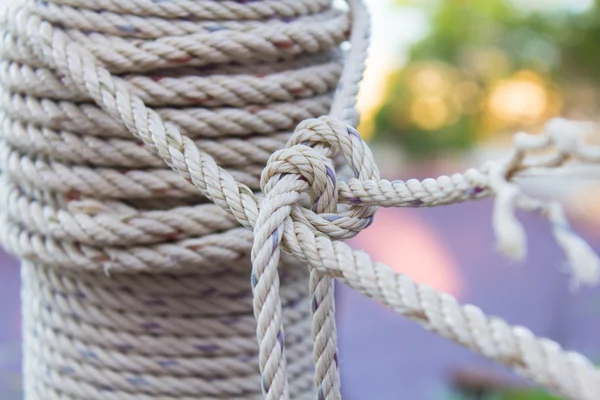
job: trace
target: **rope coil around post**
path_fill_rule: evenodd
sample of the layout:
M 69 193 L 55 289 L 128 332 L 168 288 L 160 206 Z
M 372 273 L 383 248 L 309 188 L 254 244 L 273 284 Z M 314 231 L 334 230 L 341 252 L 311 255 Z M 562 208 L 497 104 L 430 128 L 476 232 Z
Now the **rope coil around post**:
M 160 389 L 185 399 L 189 391 L 210 398 L 255 398 L 251 388 L 261 388 L 270 400 L 309 395 L 290 360 L 296 354 L 288 339 L 295 336 L 285 308 L 284 270 L 279 274 L 280 245 L 310 267 L 310 304 L 303 312 L 312 312 L 313 360 L 317 366 L 314 385 L 317 398 L 340 398 L 331 278 L 336 278 L 443 336 L 510 367 L 552 391 L 574 399 L 596 399 L 600 394 L 600 377 L 593 364 L 580 355 L 563 351 L 557 343 L 536 337 L 523 327 L 512 327 L 499 319 L 487 317 L 475 306 L 460 306 L 454 298 L 417 284 L 337 240 L 352 237 L 370 224 L 376 206 L 417 206 L 445 204 L 486 195 L 498 195 L 495 224 L 501 246 L 517 256 L 523 255 L 523 241 L 507 242 L 519 228 L 518 221 L 508 218 L 517 206 L 544 214 L 553 224 L 553 232 L 573 264 L 575 278 L 589 284 L 598 281 L 598 259 L 583 240 L 569 229 L 559 208 L 525 196 L 511 180 L 515 175 L 537 167 L 558 167 L 571 158 L 597 163 L 599 151 L 580 142 L 580 129 L 570 123 L 554 121 L 539 141 L 519 139 L 510 158 L 464 174 L 424 181 L 392 182 L 380 181 L 366 145 L 349 125 L 355 122 L 354 102 L 368 40 L 368 25 L 363 4 L 352 0 L 351 49 L 328 116 L 301 124 L 296 137 L 324 137 L 313 146 L 293 147 L 274 156 L 261 180 L 265 198 L 253 194 L 254 185 L 236 181 L 236 175 L 221 168 L 185 130 L 204 120 L 179 113 L 151 110 L 122 77 L 115 74 L 140 63 L 139 70 L 170 67 L 180 63 L 198 67 L 208 60 L 223 62 L 234 59 L 235 51 L 243 62 L 274 62 L 274 54 L 286 58 L 305 53 L 329 51 L 345 38 L 345 31 L 332 31 L 348 22 L 343 15 L 326 27 L 319 27 L 320 17 L 315 18 L 313 30 L 291 24 L 280 30 L 234 25 L 208 34 L 203 31 L 180 39 L 158 39 L 156 43 L 117 38 L 108 40 L 57 25 L 41 2 L 9 12 L 2 19 L 5 43 L 4 56 L 12 62 L 52 70 L 84 99 L 92 99 L 96 105 L 77 107 L 10 96 L 5 98 L 2 111 L 10 118 L 32 120 L 34 125 L 48 125 L 50 137 L 77 126 L 90 128 L 91 135 L 100 136 L 114 127 L 118 139 L 126 139 L 125 130 L 131 133 L 204 196 L 229 213 L 246 228 L 255 230 L 252 283 L 254 294 L 252 301 L 258 323 L 260 385 L 198 386 L 198 381 L 181 379 L 148 381 L 148 376 L 128 372 L 126 377 L 107 372 L 105 364 L 90 378 L 88 366 L 74 361 L 67 367 L 50 364 L 56 357 L 35 342 L 40 330 L 50 334 L 65 325 L 65 339 L 92 326 L 103 330 L 93 337 L 127 327 L 118 337 L 130 339 L 144 329 L 168 329 L 174 316 L 149 321 L 132 319 L 134 325 L 95 311 L 85 316 L 74 313 L 75 306 L 55 295 L 43 297 L 44 289 L 33 290 L 41 300 L 32 301 L 28 309 L 47 325 L 31 329 L 31 348 L 41 350 L 26 361 L 26 369 L 42 379 L 32 383 L 31 394 L 49 389 L 55 398 L 131 398 L 139 393 L 149 399 Z M 2 235 L 4 243 L 15 253 L 40 265 L 24 267 L 24 276 L 45 267 L 58 268 L 65 262 L 79 274 L 86 266 L 93 271 L 134 272 L 203 265 L 228 263 L 242 270 L 248 266 L 243 260 L 253 238 L 233 229 L 230 235 L 180 240 L 148 247 L 120 249 L 98 248 L 62 241 L 28 229 L 45 226 L 31 220 L 9 225 Z M 189 206 L 196 213 L 200 196 L 180 195 L 173 179 L 159 187 L 141 173 L 132 180 L 128 175 L 119 188 L 127 188 L 124 197 L 109 198 L 107 209 L 126 214 L 135 209 L 178 210 Z M 7 153 L 8 176 L 26 199 L 15 204 L 36 203 L 64 210 L 87 210 L 95 223 L 103 209 L 91 192 L 78 199 L 54 180 L 40 189 L 35 186 L 44 179 L 19 182 L 15 178 L 26 174 L 10 173 L 14 157 Z M 211 3 L 222 12 L 238 7 L 229 2 L 176 0 L 147 6 L 145 15 L 164 18 L 206 15 Z M 133 12 L 148 1 L 129 2 L 61 0 L 52 3 L 94 11 Z M 330 148 L 323 143 L 335 143 L 357 175 L 346 182 L 336 180 Z M 191 331 L 208 322 L 216 335 L 227 327 L 204 318 L 201 322 L 175 321 Z M 530 149 L 556 147 L 551 157 L 528 164 Z M 31 165 L 54 177 L 64 168 L 41 159 Z M 83 167 L 65 182 L 84 182 L 91 172 Z M 268 1 L 252 3 L 245 16 L 272 6 Z M 50 111 L 60 118 L 38 119 L 28 109 Z M 307 190 L 314 209 L 295 204 Z M 213 271 L 213 279 L 226 278 L 235 270 Z M 108 278 L 97 275 L 92 281 L 119 282 L 123 277 Z M 56 323 L 61 312 L 72 324 Z M 137 192 L 128 187 L 133 181 L 141 185 Z M 208 47 L 195 43 L 208 36 Z M 336 203 L 352 205 L 345 213 Z M 239 244 L 227 249 L 220 247 L 237 240 Z M 223 121 L 230 134 L 238 129 Z M 108 185 L 118 179 L 105 173 Z M 146 196 L 132 201 L 133 193 Z M 214 392 L 238 388 L 240 392 Z M 33 316 L 24 325 L 35 325 Z M 85 308 L 92 311 L 95 305 L 86 303 Z
M 249 275 L 252 235 L 229 214 L 210 202 L 183 177 L 166 167 L 161 156 L 130 135 L 126 124 L 97 105 L 95 95 L 81 89 L 86 74 L 63 74 L 56 69 L 71 62 L 49 60 L 33 38 L 43 34 L 48 26 L 64 33 L 62 44 L 76 43 L 93 51 L 125 87 L 169 120 L 243 184 L 249 194 L 259 189 L 260 174 L 271 154 L 282 147 L 299 121 L 328 112 L 341 74 L 343 53 L 337 48 L 348 28 L 347 15 L 332 9 L 329 0 L 253 2 L 249 3 L 204 1 L 136 4 L 80 1 L 24 2 L 2 18 L 3 43 L 0 78 L 2 217 L 0 236 L 6 248 L 23 259 L 24 375 L 25 399 L 262 399 Z M 288 256 L 281 274 L 282 307 L 285 311 L 291 397 L 311 398 L 314 391 L 307 269 Z M 333 25 L 340 29 L 329 36 L 319 28 Z M 180 53 L 189 51 L 196 54 L 190 62 Z M 312 27 L 317 36 L 297 34 Z M 255 219 L 251 211 L 240 211 Z

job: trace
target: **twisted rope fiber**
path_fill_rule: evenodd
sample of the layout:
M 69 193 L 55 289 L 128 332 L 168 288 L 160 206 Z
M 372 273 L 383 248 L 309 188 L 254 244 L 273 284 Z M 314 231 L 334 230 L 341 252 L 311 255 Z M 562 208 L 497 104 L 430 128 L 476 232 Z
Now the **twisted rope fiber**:
M 1 116 L 2 204 L 0 237 L 7 248 L 22 259 L 26 399 L 261 399 L 256 323 L 252 314 L 252 291 L 248 284 L 252 233 L 238 225 L 234 217 L 209 202 L 188 181 L 165 166 L 162 158 L 129 133 L 120 120 L 106 112 L 69 76 L 61 73 L 10 23 L 3 23 Z M 272 152 L 283 147 L 297 123 L 328 112 L 342 69 L 338 45 L 345 37 L 347 17 L 322 0 L 290 1 L 172 3 L 189 8 L 185 14 L 170 12 L 144 15 L 153 8 L 131 9 L 127 15 L 88 9 L 93 5 L 89 0 L 67 4 L 31 2 L 22 4 L 22 12 L 32 12 L 61 27 L 83 45 L 108 55 L 105 65 L 120 76 L 129 89 L 173 122 L 241 182 L 258 191 L 260 174 Z M 281 281 L 290 377 L 294 380 L 288 391 L 295 398 L 314 398 L 311 312 L 306 271 L 294 258 L 288 256 Z M 340 31 L 329 36 L 316 27 L 333 25 Z M 188 50 L 196 53 L 192 61 L 171 52 Z M 315 40 L 296 31 L 314 26 Z M 239 32 L 251 46 L 240 54 Z M 244 64 L 222 64 L 242 57 Z M 265 37 L 274 43 L 266 47 Z
M 593 284 L 598 278 L 598 260 L 585 242 L 569 229 L 561 209 L 556 203 L 539 201 L 523 194 L 510 179 L 519 173 L 539 167 L 558 167 L 573 158 L 588 162 L 598 162 L 599 150 L 582 144 L 583 127 L 563 120 L 552 121 L 540 137 L 517 136 L 515 152 L 506 159 L 463 174 L 423 181 L 395 182 L 381 181 L 369 150 L 354 130 L 346 124 L 355 122 L 354 99 L 362 70 L 368 30 L 362 3 L 351 1 L 354 16 L 351 40 L 353 45 L 330 113 L 341 120 L 329 117 L 303 122 L 288 143 L 288 148 L 273 154 L 261 180 L 261 188 L 266 197 L 262 200 L 225 170 L 219 168 L 210 156 L 200 151 L 192 139 L 182 135 L 179 127 L 144 105 L 121 78 L 111 75 L 103 66 L 118 72 L 123 64 L 108 62 L 110 55 L 97 59 L 77 42 L 80 36 L 68 34 L 42 20 L 34 9 L 21 9 L 2 21 L 12 35 L 15 62 L 22 62 L 21 55 L 32 53 L 34 62 L 42 61 L 73 82 L 81 93 L 97 102 L 117 123 L 121 123 L 217 205 L 230 212 L 245 227 L 254 229 L 252 282 L 260 348 L 259 367 L 262 372 L 262 387 L 268 398 L 289 398 L 296 384 L 295 368 L 288 367 L 284 347 L 282 298 L 278 293 L 286 287 L 277 270 L 281 246 L 312 267 L 310 281 L 317 396 L 321 398 L 340 398 L 330 277 L 336 277 L 369 296 L 414 319 L 441 335 L 514 368 L 538 383 L 570 398 L 585 399 L 597 398 L 600 393 L 600 380 L 591 363 L 580 355 L 563 351 L 555 342 L 534 337 L 527 329 L 509 326 L 501 320 L 487 317 L 474 306 L 459 306 L 454 298 L 413 282 L 406 276 L 395 274 L 386 266 L 372 262 L 367 255 L 333 239 L 351 237 L 370 224 L 377 206 L 418 206 L 444 204 L 492 194 L 497 196 L 494 224 L 500 247 L 511 256 L 524 256 L 524 234 L 512 213 L 515 207 L 539 212 L 551 221 L 554 234 L 574 269 L 574 279 Z M 331 159 L 340 150 L 356 177 L 345 182 L 337 181 Z M 26 182 L 20 190 L 34 200 L 60 205 L 66 197 L 44 195 Z M 54 370 L 52 377 L 61 378 L 63 385 L 52 385 L 53 379 L 40 380 L 39 387 L 51 386 L 53 394 L 73 387 L 73 379 Z M 140 58 L 148 57 L 153 67 L 161 67 L 173 61 L 155 61 L 161 52 L 149 52 L 146 47 L 140 53 Z M 529 150 L 554 148 L 550 156 L 530 161 Z M 301 193 L 307 193 L 313 205 L 312 210 L 300 205 Z M 160 16 L 176 10 L 187 2 L 175 2 L 173 9 L 152 11 Z M 57 246 L 44 239 L 35 241 L 40 245 Z M 287 382 L 286 372 L 293 378 L 291 387 Z M 175 48 L 187 40 L 174 41 Z M 185 60 L 196 65 L 198 58 Z M 286 334 L 290 336 L 290 326 L 286 323 Z M 44 363 L 32 363 L 32 370 Z M 264 34 L 259 40 L 273 39 Z M 136 2 L 127 4 L 135 9 Z M 90 40 L 80 40 L 87 46 Z M 113 3 L 101 2 L 108 7 Z

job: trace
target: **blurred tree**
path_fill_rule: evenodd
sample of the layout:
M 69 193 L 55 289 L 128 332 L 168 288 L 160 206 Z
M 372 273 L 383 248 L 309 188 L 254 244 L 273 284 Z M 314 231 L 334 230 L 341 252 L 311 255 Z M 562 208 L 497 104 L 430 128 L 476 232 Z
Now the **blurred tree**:
M 577 116 L 593 117 L 599 103 L 597 85 L 600 80 L 594 68 L 600 64 L 600 0 L 596 1 L 596 6 L 584 13 L 547 10 L 534 12 L 524 10 L 505 0 L 443 0 L 435 3 L 430 33 L 410 50 L 408 64 L 389 78 L 386 100 L 375 118 L 375 139 L 400 145 L 414 158 L 428 157 L 440 152 L 463 151 L 470 148 L 478 140 L 510 137 L 496 134 L 513 133 L 519 129 L 534 130 L 551 117 L 567 112 Z M 397 0 L 399 4 L 418 3 L 407 0 Z
M 600 77 L 597 72 L 597 66 L 600 65 L 600 1 L 596 0 L 595 5 L 589 12 L 578 16 L 569 18 L 560 33 L 563 54 L 562 61 L 564 70 L 568 72 L 568 79 L 581 78 L 593 80 L 596 85 L 600 82 Z

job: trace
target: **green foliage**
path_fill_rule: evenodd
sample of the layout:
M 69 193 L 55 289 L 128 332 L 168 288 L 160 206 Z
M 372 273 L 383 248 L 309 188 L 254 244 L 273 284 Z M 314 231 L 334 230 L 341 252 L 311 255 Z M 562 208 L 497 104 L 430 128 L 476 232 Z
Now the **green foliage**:
M 582 14 L 564 12 L 526 12 L 503 0 L 470 1 L 466 0 L 440 0 L 433 15 L 430 34 L 410 49 L 408 64 L 389 78 L 386 100 L 375 118 L 375 139 L 402 146 L 414 158 L 428 157 L 441 152 L 469 150 L 481 135 L 534 127 L 560 112 L 570 82 L 581 81 L 596 86 L 600 77 L 596 70 L 600 62 L 600 0 L 592 10 Z M 519 105 L 510 109 L 512 99 L 519 98 L 519 93 L 502 97 L 496 92 L 499 84 L 510 80 L 523 71 L 530 74 L 520 81 L 536 85 L 513 85 L 514 91 L 529 89 L 528 98 L 542 103 L 537 113 L 519 113 Z M 436 68 L 444 80 L 437 83 L 428 88 L 415 90 L 416 72 L 420 68 Z M 495 93 L 507 105 L 508 111 L 488 106 Z M 474 95 L 470 98 L 457 97 L 457 88 L 468 86 L 460 83 L 467 83 Z M 399 4 L 416 4 L 407 0 L 397 0 Z M 528 100 L 522 100 L 524 109 L 529 106 Z
M 445 400 L 523 400 L 561 400 L 561 398 L 550 395 L 543 391 L 536 389 L 508 389 L 502 392 L 478 393 L 474 395 L 463 394 L 456 392 L 449 395 Z
M 530 67 L 534 64 L 544 65 L 548 56 L 531 50 L 543 43 L 551 47 L 563 25 L 561 17 L 536 14 L 526 14 L 502 0 L 470 1 L 447 0 L 442 2 L 432 21 L 433 27 L 432 31 L 424 40 L 413 47 L 410 52 L 411 60 L 430 59 L 437 59 L 453 65 L 471 69 L 473 66 L 466 56 L 470 50 L 480 48 L 500 48 L 514 64 L 514 68 L 525 66 Z
M 502 394 L 501 400 L 561 400 L 560 398 L 550 395 L 540 390 L 530 389 L 532 390 L 514 390 L 508 391 Z
M 594 8 L 589 12 L 575 18 L 570 18 L 563 28 L 560 33 L 563 55 L 562 60 L 564 69 L 569 71 L 569 78 L 580 76 L 596 81 L 596 85 L 600 79 L 597 69 L 600 64 L 600 1 L 596 0 Z

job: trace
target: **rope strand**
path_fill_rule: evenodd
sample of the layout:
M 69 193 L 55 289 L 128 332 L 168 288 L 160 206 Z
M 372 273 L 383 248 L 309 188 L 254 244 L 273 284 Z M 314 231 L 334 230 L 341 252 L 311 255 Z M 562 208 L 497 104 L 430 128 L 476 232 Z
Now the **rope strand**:
M 525 255 L 525 237 L 513 213 L 516 207 L 541 213 L 552 223 L 553 233 L 571 263 L 575 281 L 592 284 L 599 280 L 600 263 L 587 244 L 569 229 L 560 206 L 527 197 L 511 179 L 532 168 L 561 166 L 572 157 L 587 162 L 600 162 L 600 150 L 582 143 L 583 127 L 563 120 L 550 121 L 544 134 L 534 138 L 522 134 L 516 137 L 515 150 L 508 158 L 462 174 L 421 181 L 382 182 L 369 149 L 351 125 L 356 124 L 355 99 L 364 66 L 369 30 L 367 12 L 360 0 L 349 0 L 351 14 L 329 10 L 323 0 L 236 2 L 174 0 L 169 2 L 93 0 L 56 0 L 48 3 L 30 2 L 3 15 L 4 45 L 0 82 L 22 76 L 34 83 L 50 74 L 43 85 L 11 83 L 0 98 L 3 121 L 2 165 L 7 189 L 4 199 L 15 209 L 32 209 L 31 218 L 3 212 L 2 242 L 28 262 L 24 266 L 28 392 L 31 397 L 47 389 L 55 398 L 159 398 L 163 396 L 219 398 L 254 398 L 259 385 L 267 399 L 301 398 L 315 391 L 317 399 L 340 399 L 332 278 L 336 278 L 442 336 L 508 366 L 546 388 L 572 399 L 600 398 L 600 378 L 592 363 L 580 355 L 562 350 L 558 344 L 488 316 L 474 306 L 461 306 L 450 296 L 417 284 L 337 240 L 353 237 L 371 224 L 378 206 L 431 206 L 495 195 L 494 227 L 500 248 L 514 257 Z M 178 333 L 188 338 L 183 347 L 206 334 L 228 337 L 257 334 L 258 367 L 263 378 L 252 383 L 234 373 L 223 383 L 156 375 L 156 366 L 140 371 L 138 363 L 145 356 L 122 357 L 123 371 L 108 359 L 96 364 L 52 343 L 71 336 L 119 354 L 146 341 L 162 352 Z M 350 27 L 351 50 L 330 104 L 333 77 L 306 96 L 275 97 L 214 94 L 205 86 L 202 107 L 186 99 L 182 84 L 196 91 L 211 79 L 210 64 L 239 62 L 241 70 L 221 76 L 236 87 L 244 68 L 283 60 L 283 65 L 294 65 L 294 59 L 312 60 L 319 67 L 336 62 L 334 49 L 346 38 Z M 175 278 L 174 272 L 195 274 L 190 280 L 201 286 L 206 275 L 214 277 L 214 287 L 196 297 L 212 299 L 180 310 L 169 297 L 179 297 L 179 282 L 151 301 L 152 305 L 172 304 L 164 314 L 148 313 L 132 298 L 126 313 L 111 301 L 98 301 L 123 290 L 119 282 L 135 271 L 155 288 Z M 231 144 L 234 135 L 276 135 L 330 106 L 331 116 L 301 122 L 284 148 L 271 155 L 260 179 L 255 167 L 232 161 L 236 154 L 252 155 Z M 252 246 L 252 303 L 256 324 L 247 316 L 213 316 L 220 286 L 249 268 L 248 253 Z M 165 223 L 186 212 L 203 213 L 210 209 L 199 203 L 200 194 L 233 216 L 218 215 L 220 223 L 204 233 L 197 224 L 177 237 L 158 237 L 176 227 Z M 62 300 L 60 280 L 43 276 L 43 269 L 65 276 L 74 268 L 77 288 L 87 281 L 93 287 L 112 286 L 101 298 L 78 290 Z M 310 266 L 309 295 L 303 303 L 280 263 L 297 268 L 286 252 Z M 295 349 L 294 319 L 305 320 L 312 315 L 313 355 Z M 122 170 L 126 152 L 138 139 L 155 153 L 130 152 L 149 164 L 161 159 L 175 171 L 134 163 L 136 171 Z M 119 147 L 124 155 L 89 157 L 95 150 L 53 150 L 57 144 L 71 146 L 71 142 Z M 160 68 L 179 69 L 184 66 L 197 72 L 177 74 L 155 85 L 136 74 Z M 144 16 L 155 26 L 167 26 L 158 20 L 176 19 L 168 37 L 136 26 Z M 355 176 L 345 182 L 337 180 L 333 159 L 341 153 Z M 202 22 L 193 31 L 180 19 L 231 20 L 213 32 Z M 310 391 L 305 382 L 307 359 L 317 365 Z M 554 148 L 548 157 L 531 160 L 530 151 Z M 220 167 L 215 159 L 242 167 L 228 171 Z M 304 76 L 308 65 L 301 62 L 292 69 Z M 276 66 L 268 83 L 282 82 Z M 273 140 L 263 151 L 281 147 L 282 142 Z M 37 137 L 60 139 L 42 146 Z M 255 233 L 232 227 L 233 219 Z M 217 352 L 227 339 L 209 348 Z M 109 344 L 100 338 L 126 340 Z M 221 305 L 224 315 L 235 306 Z M 109 279 L 100 274 L 101 270 L 115 275 Z M 253 192 L 259 185 L 264 197 Z M 69 165 L 78 157 L 82 165 Z M 38 339 L 45 331 L 48 341 Z

